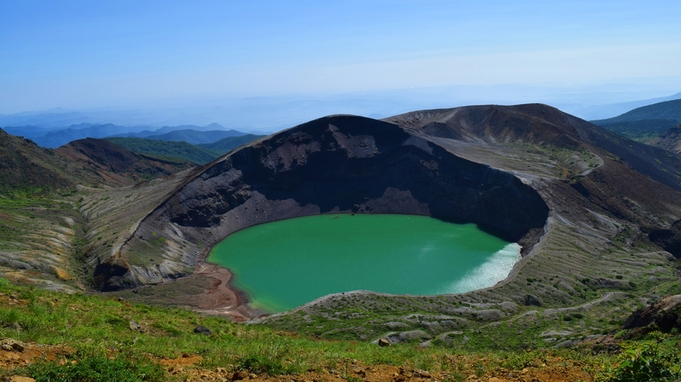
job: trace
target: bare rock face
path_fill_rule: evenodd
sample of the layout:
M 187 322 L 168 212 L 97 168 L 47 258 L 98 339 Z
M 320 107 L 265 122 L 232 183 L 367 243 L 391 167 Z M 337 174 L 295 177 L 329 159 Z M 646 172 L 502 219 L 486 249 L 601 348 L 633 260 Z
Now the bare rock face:
M 664 332 L 668 332 L 675 328 L 681 329 L 681 295 L 672 295 L 661 299 L 648 307 L 636 311 L 624 322 L 624 328 L 629 329 L 646 327 L 655 324 L 658 328 Z
M 677 259 L 681 258 L 681 220 L 680 220 L 673 223 L 669 229 L 660 229 L 652 230 L 649 234 L 650 240 L 671 253 Z
M 681 153 L 681 125 L 678 125 L 669 129 L 658 137 L 651 139 L 648 143 L 651 145 L 659 147 L 669 151 L 672 151 L 676 153 Z
M 121 257 L 126 258 L 142 245 L 158 236 L 165 239 L 164 259 L 190 268 L 211 247 L 231 233 L 249 226 L 288 218 L 325 213 L 390 213 L 428 215 L 451 221 L 472 222 L 511 241 L 518 241 L 525 237 L 531 237 L 524 244 L 531 245 L 538 240 L 537 230 L 541 230 L 547 220 L 549 209 L 537 192 L 512 174 L 461 158 L 409 131 L 394 124 L 355 116 L 334 116 L 318 119 L 255 142 L 208 165 L 196 172 L 141 223 L 134 235 L 121 250 Z M 166 276 L 162 272 L 128 273 L 121 275 L 117 271 L 107 278 L 101 271 L 97 274 L 101 289 L 109 290 L 160 281 Z

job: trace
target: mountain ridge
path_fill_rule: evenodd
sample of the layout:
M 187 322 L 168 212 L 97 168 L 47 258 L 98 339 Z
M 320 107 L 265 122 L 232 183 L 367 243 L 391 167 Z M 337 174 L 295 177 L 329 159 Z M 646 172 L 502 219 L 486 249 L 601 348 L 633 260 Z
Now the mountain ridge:
M 135 137 L 144 138 L 152 136 L 157 136 L 150 139 L 171 140 L 185 140 L 197 143 L 211 143 L 228 136 L 239 136 L 247 134 L 234 130 L 227 130 L 216 122 L 202 127 L 193 125 L 164 126 L 154 129 L 148 126 L 122 126 L 109 123 L 101 124 L 81 123 L 62 128 L 55 128 L 47 129 L 35 126 L 9 126 L 4 129 L 12 135 L 23 136 L 32 140 L 42 147 L 51 148 L 56 148 L 75 140 L 87 138 L 126 137 Z
M 669 129 L 681 122 L 681 99 L 676 99 L 645 106 L 634 109 L 615 117 L 607 119 L 591 121 L 592 123 L 633 139 L 642 140 L 655 138 L 662 134 Z

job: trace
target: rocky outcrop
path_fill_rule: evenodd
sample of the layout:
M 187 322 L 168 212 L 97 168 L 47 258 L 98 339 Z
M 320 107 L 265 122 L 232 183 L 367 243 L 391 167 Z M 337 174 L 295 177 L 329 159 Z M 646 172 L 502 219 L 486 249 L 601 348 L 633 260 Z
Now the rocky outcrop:
M 390 213 L 428 215 L 451 221 L 472 222 L 511 241 L 519 241 L 530 232 L 542 229 L 548 216 L 548 208 L 537 192 L 512 174 L 461 158 L 430 142 L 393 124 L 355 116 L 333 116 L 312 121 L 251 144 L 206 166 L 185 182 L 172 195 L 141 223 L 134 236 L 122 250 L 122 254 L 130 253 L 136 245 L 153 239 L 155 234 L 166 239 L 167 257 L 191 266 L 204 253 L 203 248 L 210 247 L 231 233 L 252 225 L 288 218 L 325 213 Z M 105 288 L 113 288 L 126 286 L 111 278 Z M 539 237 L 535 233 L 526 245 L 531 246 Z
M 659 147 L 664 149 L 670 151 L 674 152 L 678 154 L 681 153 L 681 125 L 678 125 L 671 128 L 662 134 L 658 137 L 649 140 L 647 143 L 653 146 Z
M 623 326 L 626 329 L 640 328 L 656 326 L 650 330 L 658 329 L 664 332 L 669 332 L 674 328 L 681 329 L 681 295 L 673 295 L 665 297 L 645 308 L 635 311 L 625 322 Z
M 681 257 L 681 220 L 675 222 L 667 229 L 660 229 L 652 230 L 649 234 L 650 240 L 672 254 L 675 258 L 680 259 Z

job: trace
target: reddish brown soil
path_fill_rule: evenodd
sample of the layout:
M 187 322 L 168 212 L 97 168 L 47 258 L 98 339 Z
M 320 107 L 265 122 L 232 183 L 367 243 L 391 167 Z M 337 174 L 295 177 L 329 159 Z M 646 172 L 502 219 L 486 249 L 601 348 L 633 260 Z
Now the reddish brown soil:
M 0 348 L 0 370 L 11 370 L 20 367 L 24 367 L 36 361 L 44 359 L 51 361 L 59 359 L 63 356 L 71 353 L 75 350 L 73 348 L 61 346 L 49 346 L 32 343 L 21 343 L 23 347 L 23 350 L 5 350 Z
M 593 378 L 583 370 L 581 366 L 566 362 L 560 358 L 554 358 L 550 363 L 518 370 L 499 369 L 479 376 L 469 370 L 474 370 L 474 365 L 461 365 L 462 374 L 455 376 L 440 372 L 434 372 L 389 365 L 373 365 L 369 366 L 353 361 L 344 364 L 340 364 L 334 369 L 323 369 L 319 371 L 309 371 L 303 374 L 273 376 L 252 374 L 246 371 L 230 371 L 220 367 L 208 370 L 196 367 L 202 360 L 201 356 L 185 354 L 175 359 L 167 359 L 159 361 L 165 367 L 169 374 L 185 378 L 190 381 L 230 381 L 243 380 L 277 382 L 327 381 L 332 382 L 354 380 L 370 382 L 392 381 L 396 382 L 409 381 L 438 381 L 464 378 L 467 381 L 492 382 L 573 382 L 579 380 L 589 381 Z
M 232 275 L 229 270 L 213 264 L 200 263 L 191 275 L 173 280 L 157 285 L 131 290 L 111 292 L 111 296 L 118 296 L 130 301 L 134 302 L 166 306 L 182 306 L 200 312 L 213 315 L 221 315 L 231 317 L 233 321 L 241 322 L 258 316 L 262 313 L 251 309 L 247 306 L 247 296 L 231 286 Z
M 205 290 L 200 294 L 192 296 L 194 308 L 199 311 L 211 314 L 229 315 L 235 321 L 242 322 L 259 314 L 246 306 L 246 295 L 231 287 L 230 282 L 233 276 L 230 271 L 217 265 L 204 263 L 198 266 L 194 274 L 197 277 L 204 277 L 210 280 L 211 284 L 210 289 Z

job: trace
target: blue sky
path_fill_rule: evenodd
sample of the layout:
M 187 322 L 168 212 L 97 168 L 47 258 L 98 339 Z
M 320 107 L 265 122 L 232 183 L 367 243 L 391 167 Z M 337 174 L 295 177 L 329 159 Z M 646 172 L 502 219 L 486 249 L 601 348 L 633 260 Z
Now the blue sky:
M 507 98 L 524 102 L 522 87 L 557 89 L 566 92 L 584 93 L 594 89 L 617 96 L 633 99 L 668 95 L 681 91 L 681 1 L 660 1 L 390 1 L 142 1 L 57 1 L 5 0 L 0 3 L 0 114 L 56 108 L 148 107 L 231 97 L 303 95 L 328 96 L 358 92 L 383 92 L 434 87 L 463 86 L 493 89 L 498 86 L 521 86 Z

